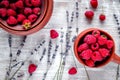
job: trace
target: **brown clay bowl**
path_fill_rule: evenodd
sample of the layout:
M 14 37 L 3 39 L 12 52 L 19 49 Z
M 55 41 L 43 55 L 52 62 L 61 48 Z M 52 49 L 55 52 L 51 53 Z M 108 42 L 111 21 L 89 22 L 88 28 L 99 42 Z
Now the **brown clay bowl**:
M 13 34 L 18 35 L 28 35 L 36 32 L 43 28 L 47 23 L 49 20 L 52 14 L 53 8 L 53 0 L 42 0 L 41 14 L 34 24 L 32 24 L 32 27 L 30 29 L 26 30 L 21 27 L 21 25 L 17 25 L 13 27 L 10 26 L 6 23 L 7 22 L 1 19 L 0 20 L 0 27 L 6 31 Z
M 82 64 L 86 66 L 87 66 L 84 62 L 79 56 L 79 52 L 77 50 L 78 46 L 83 43 L 84 42 L 82 42 L 85 35 L 90 33 L 94 30 L 99 30 L 101 33 L 105 34 L 108 38 L 114 42 L 114 41 L 110 34 L 109 34 L 103 30 L 95 28 L 90 28 L 88 29 L 87 29 L 81 32 L 77 37 L 74 43 L 74 53 L 78 61 Z M 99 67 L 103 66 L 107 64 L 111 61 L 113 61 L 119 64 L 120 64 L 120 57 L 115 54 L 115 42 L 114 45 L 110 53 L 111 55 L 109 57 L 99 64 L 94 67 Z

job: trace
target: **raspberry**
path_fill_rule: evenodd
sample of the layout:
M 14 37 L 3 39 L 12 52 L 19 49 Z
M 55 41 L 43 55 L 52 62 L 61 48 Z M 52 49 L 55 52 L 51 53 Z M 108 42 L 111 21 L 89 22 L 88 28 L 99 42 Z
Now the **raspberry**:
M 90 67 L 94 67 L 95 65 L 93 60 L 90 59 L 85 61 L 86 65 Z
M 88 44 L 92 44 L 96 43 L 96 39 L 93 35 L 89 34 L 85 36 L 84 41 L 84 42 Z
M 102 61 L 103 59 L 101 55 L 98 51 L 95 51 L 95 53 L 94 51 L 91 57 L 91 58 L 94 62 L 97 61 Z
M 94 12 L 92 11 L 86 11 L 85 14 L 86 18 L 91 19 L 93 18 L 94 14 Z
M 37 7 L 33 9 L 33 13 L 37 15 L 41 14 L 40 13 L 40 9 L 41 8 Z
M 7 12 L 6 8 L 0 8 L 0 16 L 4 18 L 5 16 L 6 18 Z
M 104 58 L 110 55 L 109 53 L 110 51 L 108 49 L 104 48 L 100 48 L 99 51 L 102 57 Z
M 106 18 L 107 17 L 103 14 L 100 14 L 99 19 L 100 21 L 104 21 Z
M 102 36 L 98 37 L 98 41 L 99 45 L 103 45 L 106 44 L 107 40 L 107 37 L 104 35 L 100 35 Z
M 1 0 L 0 6 L 5 7 L 3 8 L 8 8 L 9 6 L 9 1 L 5 0 L 3 0 L 2 2 Z
M 37 7 L 41 5 L 41 0 L 31 0 L 32 5 L 35 7 Z
M 25 0 L 25 5 L 29 7 L 33 6 L 32 5 L 31 0 Z
M 88 50 L 84 50 L 80 55 L 79 54 L 80 58 L 87 60 L 89 60 L 91 56 L 92 52 L 92 50 L 90 49 L 86 49 Z
M 90 4 L 92 7 L 93 8 L 97 8 L 98 6 L 98 1 L 96 0 L 91 0 L 90 3 Z
M 108 49 L 111 49 L 114 45 L 114 44 L 112 40 L 107 40 L 107 43 L 106 44 Z
M 17 8 L 24 8 L 24 6 L 23 1 L 20 0 L 16 2 L 15 5 Z
M 96 37 L 97 39 L 100 35 L 100 31 L 98 30 L 94 30 L 92 33 L 92 35 Z
M 27 17 L 22 14 L 18 14 L 17 17 L 17 21 L 20 22 L 21 22 L 26 19 L 26 18 Z
M 17 14 L 15 13 L 17 12 L 12 9 L 8 9 L 7 12 L 8 16 L 16 16 Z
M 16 10 L 17 9 L 15 3 L 11 3 L 10 6 L 11 9 Z
M 9 16 L 7 20 L 7 23 L 12 26 L 16 25 L 17 23 L 17 19 L 13 16 Z
M 27 19 L 25 19 L 22 24 L 23 26 L 26 30 L 31 28 L 31 22 Z
M 59 35 L 57 31 L 52 29 L 51 31 L 50 29 L 50 37 L 53 39 L 57 38 Z
M 26 15 L 30 15 L 32 13 L 32 9 L 28 7 L 27 6 L 24 10 L 24 14 Z
M 91 44 L 91 49 L 94 50 L 98 50 L 99 48 L 99 44 L 97 43 L 93 44 Z
M 89 47 L 87 43 L 85 43 L 81 44 L 78 48 L 78 52 L 82 52 L 84 50 L 88 49 Z
M 30 64 L 28 68 L 28 71 L 30 75 L 34 72 L 35 72 L 35 71 L 37 67 L 38 66 L 34 64 Z
M 73 67 L 69 69 L 68 74 L 73 75 L 77 73 L 77 71 L 75 67 Z
M 34 14 L 32 14 L 28 16 L 28 18 L 30 21 L 32 23 L 36 21 L 38 16 Z

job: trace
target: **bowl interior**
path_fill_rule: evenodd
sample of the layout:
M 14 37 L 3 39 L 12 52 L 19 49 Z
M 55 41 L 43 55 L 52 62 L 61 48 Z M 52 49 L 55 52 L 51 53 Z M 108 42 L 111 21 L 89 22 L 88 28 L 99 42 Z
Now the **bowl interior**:
M 41 9 L 41 13 L 36 21 L 36 22 L 33 23 L 30 29 L 31 29 L 35 27 L 39 24 L 40 24 L 42 20 L 43 20 L 47 10 L 48 6 L 48 1 L 46 0 L 41 0 L 42 2 Z M 23 25 L 19 25 L 19 24 L 15 26 L 10 26 L 6 23 L 7 22 L 1 19 L 0 20 L 0 24 L 5 27 L 12 30 L 19 31 L 27 31 L 21 26 Z M 29 30 L 29 29 L 28 28 L 28 30 Z
M 79 62 L 87 66 L 84 62 L 79 56 L 79 52 L 77 50 L 78 46 L 83 43 L 83 38 L 86 36 L 84 35 L 90 34 L 93 32 L 91 31 L 97 30 L 101 31 L 99 32 L 106 35 L 107 37 L 108 38 L 114 42 L 113 38 L 106 32 L 102 30 L 95 28 L 91 28 L 86 30 L 85 30 L 78 35 L 75 41 L 74 46 L 74 51 L 75 55 Z M 94 67 L 99 67 L 104 65 L 108 63 L 110 60 L 111 62 L 111 59 L 114 53 L 115 49 L 115 44 L 110 52 L 111 55 L 104 60 L 95 64 L 96 66 Z

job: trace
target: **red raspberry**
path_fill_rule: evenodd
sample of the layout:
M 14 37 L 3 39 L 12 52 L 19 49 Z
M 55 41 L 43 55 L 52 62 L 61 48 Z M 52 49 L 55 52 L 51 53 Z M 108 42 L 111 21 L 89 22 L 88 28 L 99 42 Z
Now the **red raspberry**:
M 32 14 L 28 16 L 28 18 L 30 21 L 32 23 L 36 21 L 38 16 L 34 14 Z
M 16 16 L 17 14 L 15 13 L 17 12 L 12 9 L 8 9 L 7 12 L 8 16 Z
M 20 22 L 24 21 L 26 18 L 26 16 L 22 14 L 18 14 L 17 17 L 17 21 Z
M 77 71 L 75 67 L 73 67 L 69 69 L 68 74 L 73 75 L 77 73 Z
M 100 35 L 100 31 L 98 30 L 94 30 L 92 33 L 92 35 L 96 37 L 97 39 Z
M 28 71 L 30 75 L 34 72 L 35 72 L 36 68 L 37 70 L 37 65 L 33 64 L 30 64 L 28 68 Z
M 99 48 L 99 44 L 97 43 L 93 44 L 91 46 L 92 51 L 93 50 L 98 50 Z
M 35 7 L 37 7 L 41 5 L 41 0 L 31 0 L 32 5 Z
M 25 19 L 22 24 L 24 28 L 25 30 L 26 28 L 26 30 L 31 28 L 31 22 L 27 19 Z
M 106 44 L 108 49 L 111 49 L 114 45 L 114 44 L 112 40 L 107 40 L 107 43 Z
M 8 8 L 9 4 L 9 1 L 5 0 L 3 0 L 2 2 L 1 0 L 0 6 L 5 7 L 3 8 Z
M 90 67 L 94 67 L 95 65 L 93 60 L 90 59 L 85 61 L 86 65 Z
M 94 51 L 91 57 L 91 58 L 94 62 L 97 61 L 102 61 L 103 59 L 101 55 L 98 51 L 95 51 L 95 53 Z
M 98 37 L 98 41 L 99 45 L 103 45 L 106 44 L 107 40 L 107 37 L 104 35 L 100 35 L 102 36 Z
M 27 6 L 24 10 L 24 14 L 26 15 L 30 15 L 32 13 L 32 9 L 28 7 Z
M 15 3 L 11 3 L 10 6 L 11 9 L 16 10 L 17 9 Z
M 84 50 L 80 55 L 79 54 L 80 58 L 87 60 L 89 60 L 92 54 L 92 50 L 90 49 L 86 49 L 88 50 Z
M 40 13 L 40 8 L 38 7 L 34 8 L 33 9 L 33 13 L 37 15 L 41 14 Z
M 25 5 L 29 7 L 33 6 L 32 5 L 31 0 L 25 0 Z
M 86 18 L 91 19 L 93 18 L 94 14 L 94 12 L 92 11 L 86 11 L 85 14 Z
M 57 31 L 52 29 L 51 31 L 50 29 L 50 37 L 53 39 L 57 38 L 59 35 Z
M 93 35 L 89 34 L 85 36 L 84 41 L 84 42 L 88 44 L 92 44 L 96 43 L 96 39 Z
M 106 17 L 104 14 L 101 14 L 99 17 L 100 20 L 103 21 L 107 18 Z
M 104 48 L 100 48 L 99 51 L 102 57 L 104 58 L 110 55 L 109 51 L 110 52 L 108 49 Z
M 13 16 L 9 16 L 7 20 L 7 23 L 12 26 L 16 25 L 17 23 L 17 19 Z
M 78 52 L 82 52 L 84 50 L 88 49 L 89 47 L 87 43 L 85 43 L 81 44 L 78 48 Z
M 7 16 L 7 12 L 6 8 L 0 8 L 0 16 L 4 18 L 5 17 Z
M 20 0 L 16 2 L 15 5 L 17 8 L 24 8 L 24 6 L 23 1 Z
M 91 0 L 90 3 L 93 8 L 97 8 L 98 6 L 98 1 L 96 0 Z

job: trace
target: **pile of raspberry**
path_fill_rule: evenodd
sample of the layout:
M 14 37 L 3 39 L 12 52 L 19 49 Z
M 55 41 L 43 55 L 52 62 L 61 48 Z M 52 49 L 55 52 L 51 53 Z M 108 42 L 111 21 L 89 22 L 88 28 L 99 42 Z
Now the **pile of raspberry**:
M 42 6 L 41 0 L 0 0 L 0 18 L 6 21 L 8 25 L 12 26 L 11 27 L 15 26 L 19 24 L 20 25 L 25 29 L 27 29 L 31 28 L 31 24 L 33 24 L 38 18 L 39 15 L 40 17 L 41 9 L 41 4 Z
M 111 52 L 113 49 L 114 44 L 113 40 L 110 39 L 107 35 L 103 33 L 98 30 L 94 30 L 84 36 L 80 42 L 78 46 L 78 49 L 77 49 L 80 59 L 82 59 L 85 64 L 90 67 L 95 67 L 99 65 L 105 61 L 110 57 Z

